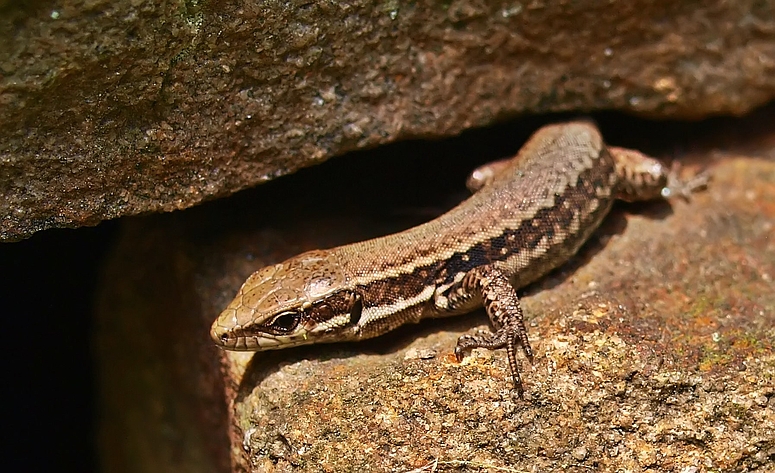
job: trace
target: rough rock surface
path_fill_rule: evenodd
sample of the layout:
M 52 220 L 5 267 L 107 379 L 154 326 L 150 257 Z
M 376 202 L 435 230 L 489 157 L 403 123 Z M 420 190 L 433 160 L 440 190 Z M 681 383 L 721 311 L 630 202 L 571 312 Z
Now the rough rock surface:
M 698 144 L 685 127 L 617 120 L 648 144 L 673 135 L 682 139 L 665 144 L 697 166 L 708 166 L 715 177 L 711 187 L 688 202 L 619 205 L 577 258 L 530 289 L 522 300 L 537 361 L 532 367 L 523 362 L 526 393 L 524 401 L 514 396 L 504 352 L 478 350 L 459 364 L 451 354 L 458 335 L 488 325 L 483 312 L 410 326 L 371 342 L 310 347 L 257 354 L 221 352 L 211 345 L 207 335 L 209 324 L 252 270 L 308 249 L 354 241 L 411 226 L 450 205 L 462 187 L 463 172 L 475 164 L 449 158 L 482 146 L 471 136 L 417 150 L 423 161 L 400 145 L 316 167 L 235 197 L 181 213 L 128 220 L 104 277 L 98 317 L 102 396 L 101 452 L 105 471 L 226 471 L 230 464 L 235 471 L 648 471 L 652 472 L 771 471 L 775 468 L 775 239 L 775 140 L 771 132 L 772 111 L 735 123 L 740 132 L 730 136 L 713 128 Z
M 425 324 L 404 330 L 389 343 L 321 349 L 273 356 L 256 355 L 233 406 L 249 469 L 260 471 L 408 471 L 419 468 L 454 471 L 463 466 L 475 471 L 509 467 L 516 471 L 678 471 L 692 467 L 708 471 L 772 470 L 775 466 L 775 303 L 775 254 L 772 206 L 775 201 L 775 165 L 750 159 L 726 158 L 713 168 L 718 177 L 711 192 L 661 218 L 645 215 L 619 215 L 627 229 L 592 243 L 600 249 L 584 265 L 564 272 L 541 285 L 543 290 L 523 300 L 538 361 L 523 373 L 529 390 L 523 402 L 514 395 L 504 354 L 479 351 L 458 365 L 451 351 L 459 334 L 487 321 L 481 317 L 443 324 Z M 245 358 L 236 356 L 228 362 L 239 366 Z
M 682 2 L 667 0 L 610 3 L 590 0 L 569 2 L 435 1 L 210 2 L 187 0 L 65 0 L 0 3 L 0 240 L 15 240 L 50 227 L 91 225 L 105 219 L 145 212 L 179 209 L 242 189 L 348 151 L 411 137 L 442 137 L 517 114 L 571 110 L 619 109 L 643 115 L 694 118 L 720 114 L 742 114 L 775 97 L 775 1 L 769 0 Z

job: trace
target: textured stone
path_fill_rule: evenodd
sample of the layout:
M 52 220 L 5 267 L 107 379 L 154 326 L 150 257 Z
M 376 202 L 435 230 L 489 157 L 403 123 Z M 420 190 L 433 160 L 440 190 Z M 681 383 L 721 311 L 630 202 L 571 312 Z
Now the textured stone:
M 258 471 L 406 471 L 438 464 L 436 471 L 455 471 L 455 465 L 476 468 L 512 468 L 516 471 L 560 471 L 575 463 L 600 471 L 671 471 L 690 465 L 714 471 L 771 471 L 775 466 L 775 352 L 775 291 L 775 248 L 772 243 L 775 195 L 775 163 L 746 158 L 723 158 L 714 167 L 713 189 L 689 203 L 665 207 L 655 204 L 644 214 L 618 212 L 574 264 L 538 285 L 542 290 L 522 299 L 537 360 L 532 368 L 523 362 L 526 399 L 521 401 L 513 392 L 504 352 L 477 351 L 459 364 L 451 352 L 459 335 L 479 324 L 487 328 L 482 313 L 446 323 L 429 323 L 406 328 L 383 342 L 337 348 L 326 347 L 283 354 L 257 354 L 249 367 L 234 401 L 247 469 Z M 440 354 L 429 360 L 406 358 L 405 351 L 433 349 Z
M 659 117 L 696 118 L 720 114 L 743 114 L 775 97 L 775 2 L 768 0 L 677 2 L 669 0 L 629 2 L 477 2 L 469 1 L 225 2 L 122 0 L 0 2 L 0 240 L 15 240 L 50 227 L 90 225 L 123 215 L 180 209 L 298 170 L 347 151 L 412 137 L 442 137 L 518 114 L 609 109 Z
M 522 401 L 513 394 L 505 352 L 478 350 L 459 364 L 452 353 L 458 335 L 488 325 L 483 312 L 404 327 L 387 336 L 362 343 L 315 346 L 254 354 L 219 351 L 208 339 L 209 324 L 253 270 L 300 252 L 381 235 L 419 223 L 448 208 L 463 189 L 464 172 L 485 158 L 466 156 L 492 142 L 493 136 L 464 136 L 447 143 L 396 145 L 322 165 L 227 199 L 181 213 L 128 220 L 104 276 L 97 318 L 102 392 L 101 454 L 104 471 L 224 471 L 231 460 L 234 471 L 445 471 L 503 469 L 518 471 L 772 471 L 775 467 L 775 314 L 773 225 L 775 206 L 775 144 L 772 112 L 688 128 L 616 118 L 603 125 L 603 133 L 613 144 L 628 145 L 626 135 L 676 150 L 691 169 L 708 165 L 714 177 L 711 187 L 688 202 L 618 205 L 578 257 L 528 290 L 522 301 L 537 361 L 532 367 L 522 360 L 526 397 Z M 495 133 L 513 138 L 526 124 Z M 624 134 L 608 133 L 614 127 L 630 131 Z M 740 157 L 739 149 L 757 158 Z

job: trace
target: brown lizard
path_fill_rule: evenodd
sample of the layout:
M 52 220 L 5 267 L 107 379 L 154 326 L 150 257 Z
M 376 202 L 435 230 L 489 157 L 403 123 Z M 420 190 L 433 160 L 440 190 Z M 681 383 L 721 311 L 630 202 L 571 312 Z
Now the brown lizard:
M 598 227 L 616 199 L 629 201 L 686 196 L 707 182 L 703 174 L 685 183 L 678 180 L 676 171 L 639 152 L 605 145 L 597 128 L 587 121 L 546 126 L 536 132 L 513 159 L 495 162 L 475 170 L 468 182 L 475 194 L 442 216 L 412 229 L 384 237 L 324 250 L 310 251 L 258 271 L 248 278 L 235 298 L 212 325 L 211 336 L 218 345 L 229 350 L 272 350 L 313 343 L 360 340 L 382 335 L 403 324 L 427 318 L 457 315 L 484 306 L 494 329 L 493 333 L 460 336 L 455 352 L 459 361 L 471 348 L 506 349 L 515 388 L 523 393 L 516 357 L 517 346 L 532 360 L 532 354 L 516 289 L 529 284 L 568 260 Z

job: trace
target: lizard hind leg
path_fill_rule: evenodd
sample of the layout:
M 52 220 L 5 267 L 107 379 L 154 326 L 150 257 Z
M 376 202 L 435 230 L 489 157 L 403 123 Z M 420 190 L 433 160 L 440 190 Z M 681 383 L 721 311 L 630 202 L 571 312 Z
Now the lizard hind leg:
M 704 171 L 684 181 L 680 176 L 681 171 L 680 164 L 675 161 L 670 168 L 657 160 L 638 151 L 617 147 L 609 146 L 608 150 L 615 162 L 618 184 L 616 198 L 625 201 L 649 200 L 659 198 L 670 199 L 676 197 L 688 200 L 693 193 L 706 188 L 711 176 Z
M 469 335 L 463 335 L 458 340 L 455 352 L 456 356 L 459 361 L 473 348 L 484 348 L 492 350 L 506 348 L 507 354 L 515 388 L 521 396 L 523 391 L 516 355 L 517 345 L 521 347 L 528 360 L 532 362 L 533 354 L 529 342 L 522 312 L 516 292 L 503 272 L 492 265 L 473 268 L 465 277 L 462 282 L 462 289 L 471 294 L 479 294 L 493 326 L 496 331 L 487 334 Z
M 467 179 L 466 184 L 467 188 L 473 193 L 490 184 L 495 178 L 499 174 L 512 163 L 512 159 L 505 159 L 488 163 L 478 167 L 473 171 L 471 173 Z

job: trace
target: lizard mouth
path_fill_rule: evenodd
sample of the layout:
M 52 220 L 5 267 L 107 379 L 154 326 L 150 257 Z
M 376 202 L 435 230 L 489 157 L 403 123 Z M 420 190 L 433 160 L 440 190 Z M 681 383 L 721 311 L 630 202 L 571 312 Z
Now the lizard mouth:
M 245 335 L 241 333 L 241 327 L 231 328 L 227 328 L 215 323 L 212 327 L 210 333 L 211 337 L 215 344 L 221 348 L 234 351 L 258 351 L 289 347 L 302 344 L 294 341 L 288 337 L 276 336 L 270 334 L 252 335 Z

